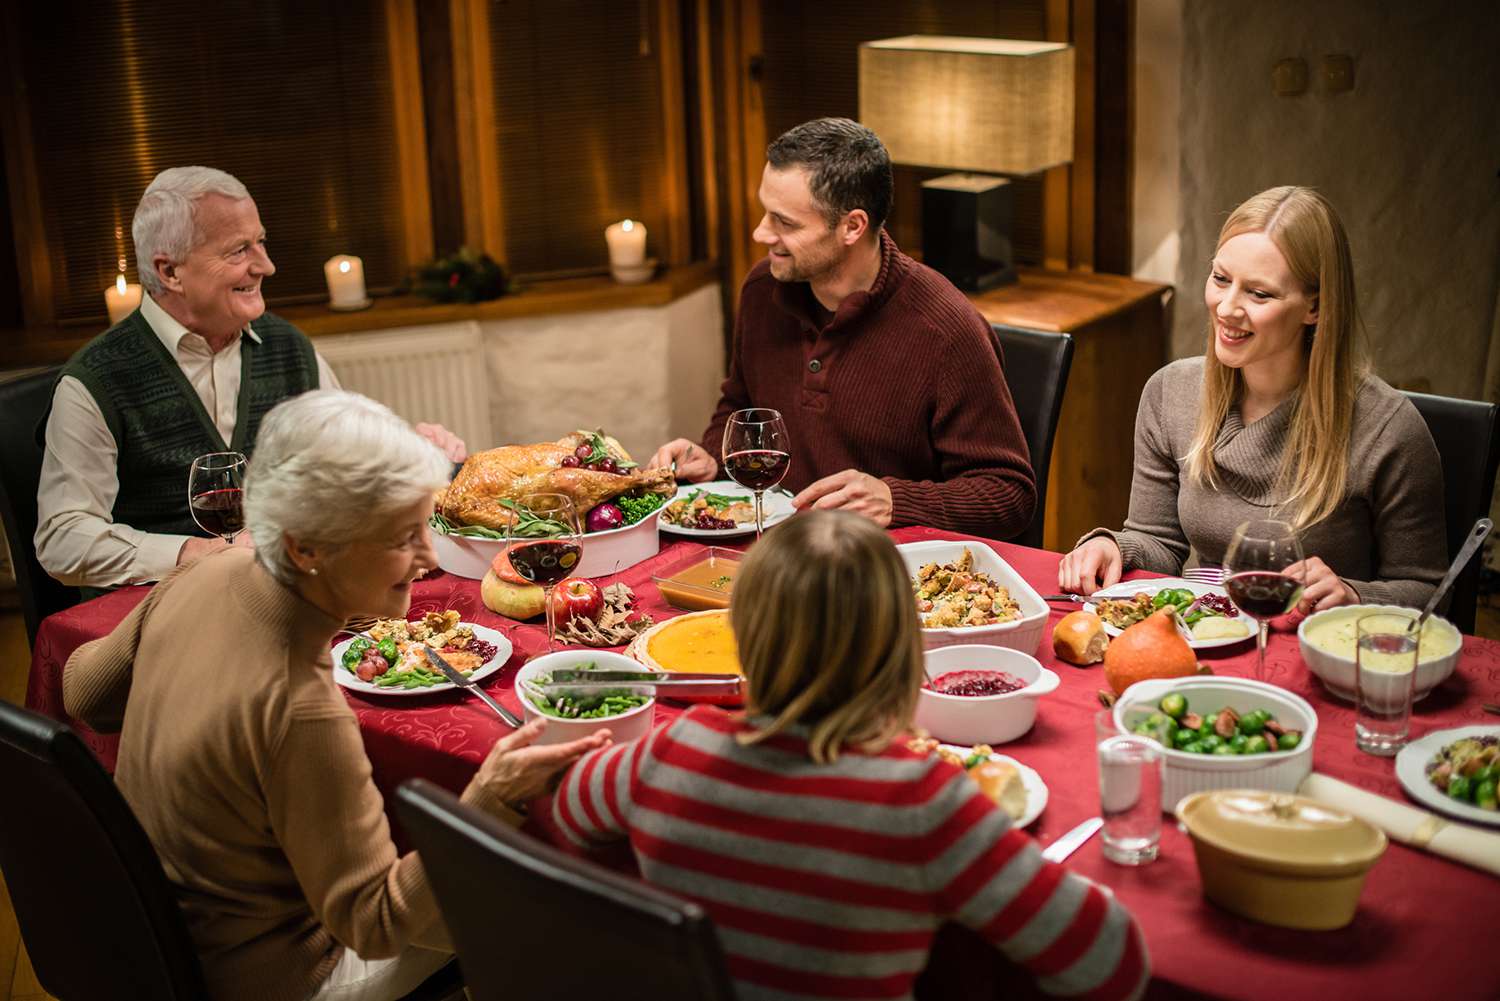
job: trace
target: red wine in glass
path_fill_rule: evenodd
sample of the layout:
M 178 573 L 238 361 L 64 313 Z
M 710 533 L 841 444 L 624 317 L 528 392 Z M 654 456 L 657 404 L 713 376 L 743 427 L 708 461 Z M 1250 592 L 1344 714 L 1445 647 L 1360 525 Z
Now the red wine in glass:
M 509 555 L 510 561 L 516 572 L 528 581 L 550 588 L 568 577 L 571 571 L 577 567 L 582 551 L 581 545 L 572 541 L 550 539 L 518 544 L 511 549 Z
M 759 539 L 764 527 L 763 506 L 763 491 L 779 484 L 790 468 L 790 451 L 789 436 L 782 416 L 777 410 L 766 408 L 749 408 L 733 412 L 726 423 L 721 453 L 727 474 L 738 483 L 752 490 L 754 495 L 756 534 Z
M 205 454 L 194 459 L 190 469 L 188 490 L 189 510 L 194 520 L 204 532 L 231 542 L 245 527 L 242 500 L 242 487 L 248 459 L 237 451 Z
M 580 517 L 571 497 L 556 493 L 538 493 L 522 497 L 515 507 L 515 514 L 506 529 L 507 557 L 519 576 L 543 587 L 547 627 L 547 650 L 554 649 L 556 637 L 556 619 L 551 598 L 554 587 L 578 569 L 582 557 L 583 535 Z
M 726 472 L 736 482 L 752 490 L 763 491 L 777 485 L 787 473 L 790 463 L 790 455 L 786 452 L 763 450 L 747 450 L 734 453 L 724 457 Z
M 230 539 L 244 529 L 244 519 L 241 488 L 230 487 L 206 491 L 195 495 L 190 500 L 191 513 L 195 521 L 206 531 L 213 535 Z
M 1300 595 L 1303 586 L 1298 580 L 1285 574 L 1265 571 L 1251 571 L 1232 575 L 1225 580 L 1225 588 L 1236 606 L 1257 620 L 1269 620 L 1286 614 L 1291 611 Z
M 1295 529 L 1287 522 L 1275 520 L 1258 520 L 1244 523 L 1237 527 L 1225 555 L 1224 563 L 1227 574 L 1224 586 L 1237 607 L 1258 621 L 1258 649 L 1256 680 L 1266 681 L 1265 653 L 1270 620 L 1288 613 L 1300 597 L 1304 581 L 1300 572 L 1303 555 Z

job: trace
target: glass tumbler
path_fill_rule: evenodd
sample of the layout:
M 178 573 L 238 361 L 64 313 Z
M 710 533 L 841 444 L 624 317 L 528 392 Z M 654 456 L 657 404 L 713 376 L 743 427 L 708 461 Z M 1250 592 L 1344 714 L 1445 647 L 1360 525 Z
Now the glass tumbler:
M 1149 737 L 1121 732 L 1115 724 L 1111 710 L 1097 712 L 1095 719 L 1102 828 L 1102 851 L 1106 859 L 1124 865 L 1141 865 L 1155 860 L 1158 854 L 1161 830 L 1162 794 L 1164 760 L 1161 745 Z
M 1415 624 L 1416 615 L 1397 613 L 1379 613 L 1362 616 L 1356 620 L 1356 704 L 1355 741 L 1360 750 L 1380 756 L 1393 756 L 1408 742 L 1419 651 L 1419 634 L 1409 629 Z

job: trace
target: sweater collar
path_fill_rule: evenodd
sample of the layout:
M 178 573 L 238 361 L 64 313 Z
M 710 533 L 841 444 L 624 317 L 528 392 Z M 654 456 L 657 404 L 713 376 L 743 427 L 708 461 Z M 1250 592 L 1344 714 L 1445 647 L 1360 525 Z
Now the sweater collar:
M 852 326 L 859 318 L 878 309 L 889 299 L 911 268 L 912 260 L 900 250 L 884 227 L 880 234 L 881 265 L 870 289 L 853 293 L 842 301 L 824 331 L 828 333 Z M 819 325 L 811 307 L 815 299 L 807 282 L 777 282 L 773 294 L 773 301 L 785 312 L 797 319 L 804 328 L 816 332 Z
M 1249 425 L 1245 424 L 1238 404 L 1231 407 L 1226 415 L 1214 447 L 1214 463 L 1224 475 L 1229 488 L 1249 503 L 1272 507 L 1277 501 L 1280 462 L 1290 431 L 1290 425 L 1300 397 L 1300 389 L 1293 392 L 1270 412 Z M 1267 462 L 1267 456 L 1276 457 L 1275 461 Z
M 286 636 L 291 650 L 319 659 L 328 652 L 330 639 L 343 627 L 343 622 L 322 611 L 272 576 L 248 550 L 229 550 L 221 559 L 239 559 L 242 565 L 232 578 L 232 587 L 236 597 L 251 614 L 254 620 L 265 624 L 272 634 Z

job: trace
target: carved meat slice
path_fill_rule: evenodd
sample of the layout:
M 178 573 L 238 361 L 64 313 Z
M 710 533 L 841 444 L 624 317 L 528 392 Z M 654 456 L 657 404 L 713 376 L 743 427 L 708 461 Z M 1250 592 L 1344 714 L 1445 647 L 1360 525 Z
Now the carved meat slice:
M 453 524 L 482 526 L 502 530 L 509 524 L 514 512 L 501 501 L 517 502 L 526 495 L 536 493 L 559 493 L 571 498 L 581 520 L 592 507 L 635 489 L 668 494 L 676 489 L 671 469 L 644 470 L 634 469 L 618 474 L 561 465 L 562 461 L 590 438 L 577 432 L 555 442 L 508 446 L 487 450 L 470 456 L 450 485 L 439 495 L 437 508 Z M 613 438 L 604 438 L 608 453 L 618 460 L 629 461 L 629 455 Z

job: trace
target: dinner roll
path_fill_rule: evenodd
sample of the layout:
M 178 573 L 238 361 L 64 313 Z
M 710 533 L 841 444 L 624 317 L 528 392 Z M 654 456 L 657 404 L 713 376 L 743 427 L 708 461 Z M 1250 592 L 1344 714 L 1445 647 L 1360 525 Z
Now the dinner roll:
M 1063 617 L 1053 630 L 1053 646 L 1055 654 L 1064 661 L 1080 666 L 1093 664 L 1102 661 L 1108 642 L 1101 619 L 1095 614 L 1085 611 L 1076 611 Z
M 1017 768 L 1009 763 L 996 761 L 983 761 L 968 770 L 968 774 L 979 786 L 983 792 L 1003 809 L 1013 821 L 1019 819 L 1026 811 L 1027 797 L 1025 788 Z

